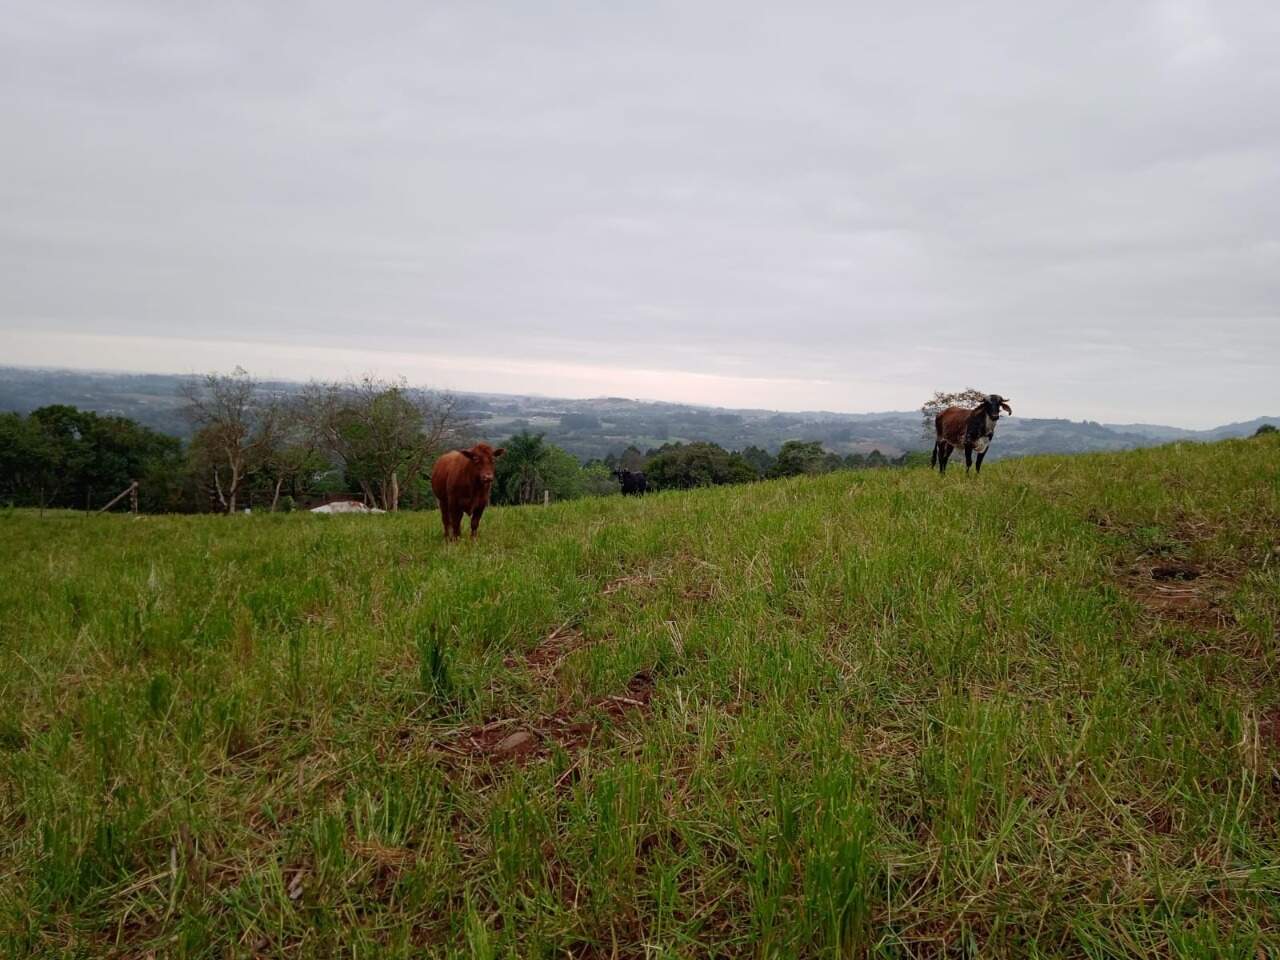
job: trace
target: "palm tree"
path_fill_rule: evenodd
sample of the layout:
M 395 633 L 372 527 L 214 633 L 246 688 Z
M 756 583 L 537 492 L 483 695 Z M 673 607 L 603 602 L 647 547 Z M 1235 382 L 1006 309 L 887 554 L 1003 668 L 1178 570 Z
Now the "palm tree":
M 543 434 L 531 434 L 526 430 L 508 439 L 505 445 L 506 452 L 499 462 L 498 468 L 500 489 L 506 502 L 522 504 L 533 503 L 538 496 L 543 485 L 541 469 L 549 451 L 543 442 Z

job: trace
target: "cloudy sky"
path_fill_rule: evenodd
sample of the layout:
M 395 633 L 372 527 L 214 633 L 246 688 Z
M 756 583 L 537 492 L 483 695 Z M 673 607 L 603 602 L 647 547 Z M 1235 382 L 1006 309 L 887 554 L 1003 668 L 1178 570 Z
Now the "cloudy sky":
M 721 404 L 853 411 L 912 408 L 933 390 L 973 385 L 1013 397 L 1018 414 L 1205 426 L 1280 410 L 1280 2 L 1225 2 L 727 3 L 213 3 L 0 2 L 0 363 L 186 372 L 242 365 L 259 374 L 302 378 L 374 372 L 452 388 L 583 396 L 609 394 Z

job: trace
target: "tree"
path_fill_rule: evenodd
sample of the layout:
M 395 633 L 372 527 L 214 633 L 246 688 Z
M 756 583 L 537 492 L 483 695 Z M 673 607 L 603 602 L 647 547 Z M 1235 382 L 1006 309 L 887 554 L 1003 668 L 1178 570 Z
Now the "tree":
M 542 469 L 546 460 L 549 448 L 544 443 L 544 434 L 532 434 L 523 429 L 519 434 L 514 435 L 505 442 L 506 453 L 497 462 L 495 473 L 495 500 L 500 503 L 515 504 L 529 504 L 540 498 L 543 487 Z
M 751 445 L 741 451 L 740 456 L 753 467 L 759 477 L 768 476 L 775 459 L 767 450 L 757 446 Z
M 66 405 L 49 405 L 33 411 L 27 418 L 34 435 L 30 438 L 31 476 L 35 486 L 36 500 L 41 509 L 58 504 L 60 496 L 82 472 L 89 458 L 84 442 L 77 407 Z
M 554 500 L 567 500 L 582 497 L 586 491 L 586 484 L 582 466 L 578 459 L 564 449 L 554 445 L 549 445 L 541 468 L 544 487 Z
M 564 449 L 544 441 L 544 435 L 522 431 L 505 441 L 506 452 L 496 465 L 494 502 L 509 504 L 523 504 L 540 503 L 548 492 L 556 500 L 576 499 L 589 493 L 616 491 L 616 486 L 603 463 L 598 463 L 589 475 L 578 459 Z
M 319 436 L 312 428 L 304 397 L 287 397 L 264 397 L 261 401 L 262 421 L 270 426 L 270 441 L 261 445 L 252 472 L 253 493 L 269 498 L 271 512 L 278 510 L 283 494 L 293 498 L 310 493 L 324 474 L 333 466 L 321 448 Z
M 1270 423 L 1266 423 L 1259 426 L 1255 432 L 1254 437 L 1280 432 L 1276 426 Z
M 770 477 L 784 477 L 827 472 L 831 467 L 826 453 L 818 441 L 808 441 L 788 440 L 782 446 L 769 473 Z
M 449 446 L 457 443 L 467 427 L 451 395 L 411 389 L 403 381 L 388 382 L 367 376 L 358 382 L 314 383 L 305 388 L 302 401 L 316 445 L 339 459 L 350 482 L 358 485 L 367 499 L 386 511 L 398 510 L 402 490 L 416 483 L 439 454 Z
M 641 471 L 645 469 L 646 459 L 645 455 L 637 448 L 633 445 L 629 445 L 622 453 L 618 459 L 617 464 L 617 469 L 636 471 Z
M 667 444 L 652 453 L 644 469 L 648 482 L 657 489 L 683 489 L 704 486 L 746 482 L 757 479 L 756 470 L 739 454 L 730 452 L 716 444 L 705 442 Z
M 844 458 L 843 465 L 845 469 L 860 469 L 866 466 L 866 457 L 862 454 L 854 452 L 849 454 Z
M 0 496 L 15 502 L 83 509 L 96 497 L 98 502 L 123 490 L 135 479 L 146 479 L 143 501 L 151 509 L 167 509 L 181 504 L 170 499 L 171 486 L 182 477 L 180 442 L 120 416 L 103 416 L 66 405 L 53 405 L 39 408 L 26 417 L 16 414 L 0 414 Z
M 583 489 L 584 495 L 593 496 L 605 496 L 619 493 L 618 482 L 610 468 L 603 460 L 593 460 L 583 465 L 582 469 L 583 477 Z
M 33 419 L 16 413 L 0 413 L 0 497 L 10 503 L 47 505 L 51 492 L 57 492 L 59 458 L 56 446 Z
M 939 391 L 934 393 L 933 397 L 921 406 L 922 422 L 922 434 L 925 439 L 931 440 L 935 439 L 935 420 L 938 413 L 950 406 L 975 407 L 986 398 L 987 394 L 970 387 L 958 392 L 948 393 Z
M 197 454 L 195 462 L 203 467 L 212 483 L 218 504 L 226 513 L 235 513 L 242 483 L 257 461 L 276 440 L 275 408 L 258 397 L 259 384 L 243 368 L 237 367 L 230 375 L 212 373 L 182 385 L 179 391 L 186 401 L 185 414 L 196 429 L 193 447 Z

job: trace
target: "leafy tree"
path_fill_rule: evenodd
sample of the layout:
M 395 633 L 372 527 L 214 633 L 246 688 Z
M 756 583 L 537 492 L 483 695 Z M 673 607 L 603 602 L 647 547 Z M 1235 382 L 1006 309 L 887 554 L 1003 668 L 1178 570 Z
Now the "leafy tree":
M 64 404 L 39 408 L 26 417 L 16 414 L 0 414 L 0 496 L 16 503 L 83 508 L 122 491 L 135 479 L 143 481 L 141 498 L 144 508 L 163 509 L 180 505 L 169 501 L 166 490 L 181 486 L 180 442 L 120 416 L 102 416 Z
M 669 444 L 653 452 L 644 468 L 648 481 L 657 489 L 685 489 L 694 487 L 747 482 L 758 478 L 756 471 L 740 454 L 732 453 L 715 444 L 704 442 Z
M 16 413 L 0 413 L 0 498 L 11 504 L 37 504 L 43 507 L 48 504 L 50 496 L 55 493 L 59 480 L 59 463 L 57 446 L 41 429 L 38 422 Z
M 784 477 L 827 472 L 831 467 L 826 454 L 819 442 L 790 440 L 783 444 L 770 471 L 770 477 Z
M 498 461 L 495 473 L 495 502 L 517 504 L 540 503 L 548 492 L 554 500 L 574 499 L 602 489 L 601 477 L 607 478 L 609 488 L 614 486 L 603 463 L 598 463 L 590 476 L 574 456 L 561 448 L 544 442 L 544 434 L 532 434 L 524 431 L 505 440 L 506 454 Z
M 618 455 L 610 454 L 605 458 L 605 463 L 612 469 L 640 471 L 645 469 L 646 457 L 635 445 L 630 445 Z
M 877 449 L 871 451 L 866 458 L 866 467 L 884 467 L 889 465 L 889 459 Z
M 304 391 L 302 400 L 315 446 L 338 459 L 349 482 L 359 487 L 367 499 L 386 511 L 398 511 L 402 489 L 415 485 L 441 452 L 458 442 L 467 429 L 453 397 L 409 388 L 403 381 L 389 383 L 369 376 L 357 382 L 312 383 Z
M 1276 426 L 1270 423 L 1266 423 L 1259 426 L 1255 432 L 1254 436 L 1262 436 L 1268 434 L 1280 432 Z
M 542 477 L 545 490 L 549 491 L 553 500 L 567 500 L 582 497 L 586 491 L 585 479 L 582 466 L 576 458 L 558 446 L 548 444 L 546 455 L 542 464 Z
M 582 466 L 584 495 L 591 496 L 604 496 L 620 493 L 618 483 L 612 471 L 606 463 L 600 460 L 593 460 Z
M 516 504 L 529 504 L 540 498 L 544 486 L 543 469 L 550 448 L 544 443 L 544 433 L 531 434 L 526 429 L 508 439 L 504 444 L 507 453 L 496 462 L 495 477 L 495 501 L 499 503 Z
M 921 406 L 922 422 L 922 435 L 931 442 L 935 436 L 935 420 L 938 413 L 950 406 L 959 406 L 969 408 L 976 407 L 988 395 L 970 387 L 961 391 L 950 393 L 939 391 Z
M 127 418 L 114 416 L 104 417 L 88 412 L 80 412 L 79 427 L 81 439 L 80 470 L 72 486 L 72 507 L 115 495 L 135 479 L 139 481 L 139 505 L 142 510 L 162 511 L 182 508 L 185 465 L 179 440 L 146 428 Z
M 261 474 L 268 487 L 272 513 L 278 509 L 282 494 L 292 499 L 312 492 L 318 480 L 330 465 L 316 446 L 307 439 L 300 439 L 292 442 L 285 442 L 270 450 L 264 458 L 261 467 Z
M 753 467 L 759 477 L 768 476 L 776 459 L 767 450 L 757 446 L 751 445 L 741 451 L 742 458 Z

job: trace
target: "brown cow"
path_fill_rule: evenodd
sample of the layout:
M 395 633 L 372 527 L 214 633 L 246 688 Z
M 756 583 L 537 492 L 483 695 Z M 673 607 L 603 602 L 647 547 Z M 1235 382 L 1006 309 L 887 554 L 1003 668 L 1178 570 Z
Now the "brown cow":
M 945 474 L 945 470 L 950 457 L 956 447 L 963 447 L 965 454 L 966 474 L 972 464 L 972 453 L 977 450 L 976 472 L 980 473 L 982 463 L 993 436 L 996 423 L 1000 417 L 1002 409 L 1012 414 L 1008 399 L 992 393 L 986 397 L 972 410 L 955 406 L 949 407 L 938 414 L 935 420 L 936 437 L 930 466 L 937 466 L 941 474 Z
M 495 459 L 506 453 L 504 448 L 494 449 L 486 443 L 479 443 L 469 449 L 448 451 L 438 459 L 433 469 L 431 480 L 432 489 L 439 503 L 446 540 L 456 540 L 461 535 L 461 520 L 464 513 L 471 516 L 471 538 L 476 538 L 482 514 L 489 503 L 490 493 L 495 474 Z

